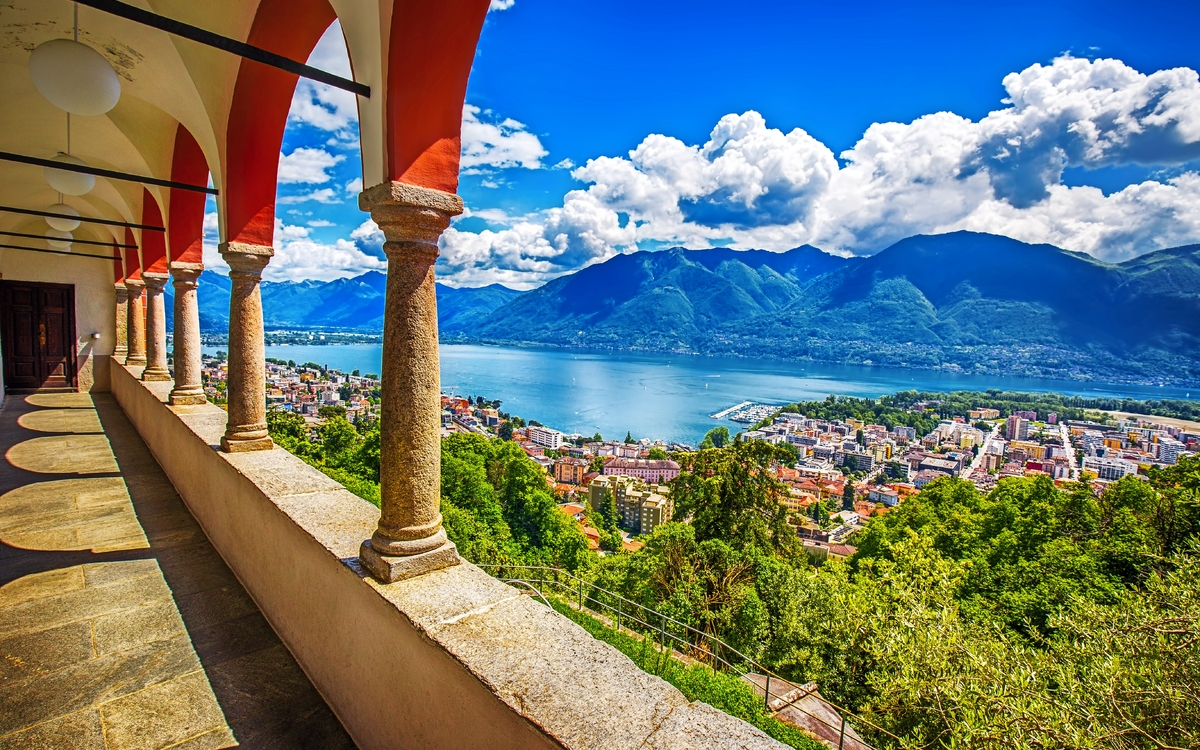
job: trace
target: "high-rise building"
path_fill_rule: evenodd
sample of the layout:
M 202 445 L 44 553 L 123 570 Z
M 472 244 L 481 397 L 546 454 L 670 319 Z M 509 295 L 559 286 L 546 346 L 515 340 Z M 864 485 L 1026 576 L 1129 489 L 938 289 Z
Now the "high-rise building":
M 531 441 L 537 445 L 554 450 L 558 449 L 562 445 L 563 434 L 559 431 L 541 426 L 530 426 L 528 429 L 528 434 Z
M 1160 462 L 1167 464 L 1176 464 L 1180 454 L 1186 452 L 1185 446 L 1176 439 L 1168 437 L 1160 437 L 1158 441 L 1158 451 L 1157 455 Z
M 1006 421 L 1006 431 L 1005 435 L 1007 440 L 1027 440 L 1029 431 L 1029 421 L 1018 413 L 1008 417 Z

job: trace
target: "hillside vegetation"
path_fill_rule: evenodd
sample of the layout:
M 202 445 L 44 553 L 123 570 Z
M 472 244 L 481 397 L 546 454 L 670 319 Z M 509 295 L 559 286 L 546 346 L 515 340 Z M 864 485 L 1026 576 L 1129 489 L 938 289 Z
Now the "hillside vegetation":
M 558 509 L 540 470 L 514 443 L 460 434 L 442 441 L 442 510 L 448 535 L 467 559 L 483 563 L 556 565 L 720 638 L 794 683 L 816 680 L 823 694 L 901 739 L 858 726 L 878 748 L 1180 748 L 1200 746 L 1200 458 L 1184 458 L 1176 467 L 1151 471 L 1147 481 L 1127 477 L 1099 492 L 1084 482 L 1058 487 L 1046 477 L 1005 479 L 986 495 L 964 480 L 941 478 L 862 531 L 857 554 L 815 569 L 788 525 L 771 465 L 787 458 L 781 447 L 742 441 L 679 456 L 683 471 L 672 487 L 677 519 L 656 528 L 640 551 L 596 558 L 575 522 Z M 274 439 L 364 497 L 378 502 L 378 428 L 330 418 L 313 439 L 298 416 L 271 414 L 270 427 Z M 829 408 L 864 411 L 869 405 L 835 399 Z

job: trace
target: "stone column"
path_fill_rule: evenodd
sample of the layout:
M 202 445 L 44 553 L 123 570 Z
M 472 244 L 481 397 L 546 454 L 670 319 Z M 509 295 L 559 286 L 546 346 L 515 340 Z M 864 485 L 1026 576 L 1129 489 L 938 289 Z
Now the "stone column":
M 360 208 L 369 212 L 386 237 L 384 248 L 388 261 L 383 343 L 380 465 L 381 515 L 376 532 L 360 549 L 360 562 L 379 579 L 389 583 L 460 563 L 456 548 L 446 537 L 440 512 L 440 385 L 437 314 L 433 266 L 438 256 L 438 239 L 453 217 L 462 212 L 462 200 L 456 195 L 396 182 L 381 184 L 359 194 Z
M 165 273 L 143 272 L 143 279 L 146 285 L 146 353 L 147 365 L 142 375 L 142 380 L 160 382 L 171 380 L 171 374 L 168 368 L 166 353 L 166 331 L 164 289 L 170 277 Z
M 203 270 L 203 264 L 172 262 L 170 268 L 173 277 L 174 297 L 173 350 L 175 385 L 169 396 L 169 403 L 173 405 L 202 404 L 206 402 L 201 376 L 201 349 L 197 295 L 198 278 Z
M 123 283 L 115 284 L 116 304 L 115 321 L 116 342 L 113 357 L 119 364 L 124 364 L 128 353 L 128 311 L 129 291 Z
M 231 291 L 229 326 L 228 374 L 226 391 L 228 416 L 226 432 L 221 441 L 221 449 L 227 452 L 237 452 L 272 449 L 274 444 L 268 434 L 266 422 L 266 405 L 264 336 L 260 284 L 262 271 L 273 255 L 273 247 L 231 242 L 220 245 L 221 255 L 230 267 Z
M 127 342 L 128 352 L 125 364 L 131 366 L 145 366 L 147 362 L 146 353 L 145 321 L 142 294 L 146 284 L 141 279 L 134 279 L 125 281 L 129 296 L 127 307 Z

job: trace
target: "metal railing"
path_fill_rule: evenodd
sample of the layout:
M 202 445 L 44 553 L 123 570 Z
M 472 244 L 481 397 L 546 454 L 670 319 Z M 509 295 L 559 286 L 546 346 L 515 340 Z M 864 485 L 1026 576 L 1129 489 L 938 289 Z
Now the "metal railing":
M 838 750 L 877 750 L 862 739 L 848 722 L 851 717 L 857 726 L 866 727 L 899 744 L 901 738 L 822 697 L 819 699 L 837 711 L 841 718 L 839 724 L 831 723 L 795 704 L 813 692 L 800 689 L 797 696 L 789 697 L 794 685 L 715 636 L 596 585 L 562 569 L 544 566 L 476 564 L 499 580 L 529 588 L 548 604 L 545 587 L 550 587 L 553 596 L 584 612 L 608 619 L 619 633 L 623 629 L 642 637 L 656 640 L 659 650 L 669 657 L 702 664 L 716 671 L 727 671 L 743 679 L 756 673 L 764 677 L 764 685 L 748 680 L 752 687 L 764 690 L 764 708 L 772 716 L 788 707 L 799 712 L 829 729 L 829 741 L 836 739 Z M 772 680 L 778 685 L 790 686 L 782 695 L 772 691 Z

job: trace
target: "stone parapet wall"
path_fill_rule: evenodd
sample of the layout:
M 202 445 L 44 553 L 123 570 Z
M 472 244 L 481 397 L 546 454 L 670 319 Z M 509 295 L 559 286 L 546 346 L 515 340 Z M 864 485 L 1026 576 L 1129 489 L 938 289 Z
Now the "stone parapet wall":
M 357 743 L 363 748 L 783 748 L 780 744 L 744 722 L 701 703 L 691 703 L 673 686 L 644 672 L 616 649 L 596 640 L 572 622 L 467 563 L 392 584 L 379 584 L 358 565 L 358 547 L 375 529 L 380 511 L 282 449 L 232 454 L 216 450 L 225 428 L 225 412 L 210 404 L 168 407 L 171 383 L 139 382 L 139 369 L 112 364 L 112 392 L 207 535 Z

